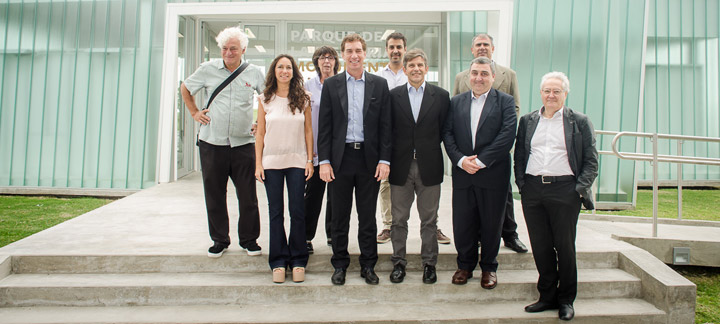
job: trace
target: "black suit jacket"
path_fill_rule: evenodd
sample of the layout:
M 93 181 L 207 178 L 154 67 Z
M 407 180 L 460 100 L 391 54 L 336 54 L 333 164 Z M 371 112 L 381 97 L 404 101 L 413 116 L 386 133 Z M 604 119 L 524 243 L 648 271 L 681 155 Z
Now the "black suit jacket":
M 413 157 L 413 150 L 415 150 L 421 179 L 424 186 L 432 186 L 442 183 L 444 170 L 442 149 L 440 145 L 442 140 L 442 130 L 450 105 L 449 93 L 442 88 L 426 83 L 421 104 L 417 122 L 414 120 L 406 83 L 391 90 L 392 116 L 392 127 L 393 131 L 392 142 L 392 166 L 389 178 L 390 184 L 401 186 L 405 184 Z
M 322 91 L 320 105 L 318 128 L 318 155 L 319 161 L 329 160 L 335 172 L 339 172 L 345 148 L 345 143 L 348 126 L 347 72 L 343 72 L 325 80 Z M 371 173 L 375 172 L 379 160 L 391 161 L 391 116 L 389 92 L 387 82 L 384 78 L 364 72 L 365 76 L 365 94 L 363 108 L 364 149 L 366 166 Z
M 510 173 L 510 153 L 515 137 L 517 117 L 516 118 L 514 98 L 509 95 L 491 88 L 486 99 L 480 118 L 476 135 L 475 146 L 472 145 L 471 118 L 471 105 L 472 91 L 464 92 L 452 98 L 450 111 L 445 123 L 443 134 L 443 140 L 447 153 L 453 164 L 453 189 L 464 189 L 472 186 L 504 190 L 508 189 Z M 477 155 L 479 159 L 486 167 L 471 175 L 456 165 L 463 156 L 470 156 Z
M 566 147 L 570 167 L 576 177 L 576 190 L 583 198 L 583 204 L 586 209 L 594 209 L 593 197 L 591 187 L 598 173 L 598 153 L 595 146 L 595 135 L 593 126 L 587 116 L 567 107 L 563 107 L 563 124 Z M 524 178 L 530 154 L 531 142 L 540 118 L 539 109 L 525 115 L 520 119 L 514 156 L 515 163 L 514 168 L 516 183 L 521 193 L 524 183 Z

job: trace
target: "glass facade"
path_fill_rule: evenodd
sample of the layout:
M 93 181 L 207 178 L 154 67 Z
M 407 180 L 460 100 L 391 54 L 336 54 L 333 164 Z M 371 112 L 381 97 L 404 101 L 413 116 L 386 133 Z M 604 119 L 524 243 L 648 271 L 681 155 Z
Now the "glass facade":
M 92 188 L 143 188 L 154 184 L 157 137 L 157 92 L 159 88 L 164 21 L 164 3 L 152 0 L 123 1 L 33 1 L 5 2 L 0 5 L 0 49 L 0 69 L 2 76 L 0 85 L 0 186 L 26 186 Z
M 644 44 L 643 40 L 645 9 L 643 1 L 625 0 L 577 1 L 565 0 L 517 0 L 515 4 L 515 23 L 512 66 L 517 73 L 521 92 L 521 115 L 540 108 L 542 104 L 539 91 L 541 78 L 546 72 L 559 71 L 566 73 L 570 81 L 570 91 L 566 102 L 566 106 L 588 115 L 597 130 L 636 131 L 639 123 L 641 99 L 641 85 Z M 598 201 L 626 203 L 631 203 L 634 189 L 635 162 L 604 155 L 600 159 L 600 168 L 595 190 Z M 607 136 L 597 136 L 598 149 L 609 150 L 612 138 Z M 635 151 L 635 142 L 625 141 L 618 148 L 622 151 Z
M 717 1 L 701 0 L 690 1 L 670 0 L 650 0 L 646 62 L 644 114 L 640 131 L 709 137 L 720 137 L 720 113 L 718 104 L 720 100 L 720 76 L 718 35 L 720 34 L 720 8 Z M 687 181 L 720 180 L 720 168 L 716 166 L 683 165 L 682 178 Z M 682 155 L 720 158 L 720 144 L 688 141 L 683 143 L 681 151 Z M 677 180 L 677 168 L 675 164 L 661 163 L 659 167 L 659 178 L 663 180 Z M 659 140 L 658 145 L 659 154 L 677 154 L 677 141 Z M 638 179 L 652 180 L 652 168 L 649 163 L 643 163 L 639 165 Z M 644 141 L 640 150 L 652 153 L 652 142 Z
M 104 0 L 82 1 L 55 0 L 51 1 L 6 1 L 0 5 L 0 186 L 35 186 L 65 188 L 108 188 L 139 189 L 154 185 L 156 178 L 164 28 L 167 3 L 207 1 Z M 718 137 L 720 90 L 718 56 L 719 11 L 718 0 L 600 0 L 582 1 L 560 0 L 515 0 L 512 37 L 509 66 L 518 73 L 523 114 L 542 107 L 538 91 L 541 75 L 552 70 L 564 71 L 572 81 L 567 106 L 589 115 L 596 129 L 668 133 Z M 246 59 L 264 67 L 281 51 L 297 57 L 307 78 L 313 75 L 310 59 L 314 47 L 328 43 L 338 48 L 337 32 L 360 31 L 368 33 L 368 71 L 382 68 L 386 62 L 382 35 L 389 30 L 402 31 L 409 39 L 408 47 L 423 47 L 430 57 L 429 81 L 451 88 L 455 74 L 463 70 L 471 59 L 470 45 L 473 35 L 484 31 L 496 35 L 499 11 L 446 11 L 441 22 L 394 23 L 348 23 L 321 20 L 203 21 L 182 17 L 178 29 L 178 75 L 181 79 L 196 68 L 198 62 L 220 56 L 213 37 L 220 25 L 239 25 L 255 34 Z M 651 171 L 648 163 L 634 163 L 603 155 L 596 190 L 600 201 L 631 203 L 635 179 L 647 179 Z M 194 148 L 185 135 L 195 131 L 192 121 L 188 124 L 181 101 L 176 102 L 176 165 L 179 176 L 194 169 Z M 683 178 L 689 180 L 720 180 L 719 167 L 685 166 Z M 686 143 L 682 153 L 718 157 L 719 145 Z M 627 139 L 621 142 L 622 151 L 649 150 L 651 143 Z M 661 178 L 674 179 L 675 165 L 661 164 Z M 611 137 L 597 137 L 600 149 L 609 150 Z M 677 144 L 666 142 L 661 144 L 662 153 L 674 153 Z M 507 40 L 496 38 L 496 45 Z M 195 42 L 203 48 L 193 49 Z

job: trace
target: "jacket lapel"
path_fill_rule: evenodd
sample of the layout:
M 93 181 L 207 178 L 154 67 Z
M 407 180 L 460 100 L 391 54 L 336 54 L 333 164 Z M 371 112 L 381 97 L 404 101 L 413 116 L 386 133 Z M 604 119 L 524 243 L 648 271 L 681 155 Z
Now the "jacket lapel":
M 577 169 L 575 165 L 576 162 L 574 156 L 575 156 L 573 135 L 574 134 L 575 122 L 574 115 L 569 107 L 563 106 L 563 119 L 564 135 L 566 148 L 568 159 L 571 169 L 574 173 Z
M 424 117 L 427 116 L 434 102 L 434 97 L 435 93 L 433 89 L 426 83 L 425 87 L 418 117 L 416 124 L 419 124 Z
M 504 70 L 499 69 L 497 65 L 495 65 L 496 67 L 496 74 L 495 79 L 493 84 L 493 88 L 495 89 L 499 89 L 505 81 L 506 79 Z
M 526 155 L 527 153 L 526 159 L 528 155 L 529 157 L 530 152 L 531 142 L 533 136 L 539 122 L 540 115 L 539 112 L 533 113 L 529 116 L 525 139 Z
M 363 117 L 365 117 L 367 113 L 369 106 L 370 102 L 372 98 L 375 82 L 373 82 L 373 78 L 368 74 L 365 72 L 362 73 L 366 73 L 365 76 L 365 89 L 363 105 Z
M 491 88 L 488 93 L 486 97 L 485 101 L 478 124 L 477 132 L 478 134 L 480 129 L 487 118 L 493 111 L 496 107 L 496 101 L 497 93 L 495 89 Z
M 414 118 L 412 114 L 412 111 L 410 103 L 409 95 L 406 87 L 403 86 L 403 90 L 399 93 L 395 93 L 394 95 L 398 97 L 397 101 L 400 105 L 399 110 L 400 110 L 402 115 L 409 119 L 409 120 L 414 122 Z
M 347 86 L 347 76 L 346 72 L 344 72 L 340 74 L 341 81 L 340 79 L 337 85 L 337 87 L 338 95 L 342 109 L 346 120 L 348 117 L 348 109 Z
M 459 105 L 462 110 L 458 116 L 467 116 L 465 122 L 463 123 L 466 127 L 466 132 L 472 143 L 472 116 L 471 112 L 472 98 L 472 91 L 465 92 L 460 98 L 463 100 Z

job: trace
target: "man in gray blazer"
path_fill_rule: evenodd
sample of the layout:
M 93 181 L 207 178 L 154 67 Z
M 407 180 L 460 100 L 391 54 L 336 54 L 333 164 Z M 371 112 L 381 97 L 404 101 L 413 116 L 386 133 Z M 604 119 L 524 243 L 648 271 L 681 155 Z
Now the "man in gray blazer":
M 524 253 L 528 251 L 524 244 L 519 240 L 517 232 L 517 224 L 514 217 L 514 208 L 511 187 L 507 196 L 502 232 L 502 236 L 505 246 L 519 253 Z M 498 64 L 494 61 L 492 61 L 496 74 L 495 80 L 492 87 L 513 97 L 515 101 L 515 110 L 517 115 L 519 115 L 519 94 L 518 83 L 515 71 L 507 67 Z M 493 37 L 487 34 L 482 33 L 474 36 L 471 49 L 474 57 L 486 57 L 492 60 L 492 56 L 494 52 Z M 471 90 L 470 77 L 470 69 L 461 72 L 456 76 L 453 96 Z

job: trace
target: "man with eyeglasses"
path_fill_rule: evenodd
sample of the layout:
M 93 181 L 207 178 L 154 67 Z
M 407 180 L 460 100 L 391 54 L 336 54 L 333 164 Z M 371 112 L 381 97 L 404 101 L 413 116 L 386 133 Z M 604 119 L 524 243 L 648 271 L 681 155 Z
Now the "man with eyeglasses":
M 245 52 L 248 44 L 248 36 L 238 27 L 229 27 L 220 32 L 216 39 L 222 54 L 222 58 L 203 63 L 195 72 L 182 83 L 180 88 L 183 100 L 194 120 L 201 123 L 198 139 L 199 152 L 210 236 L 214 243 L 208 250 L 208 257 L 218 258 L 226 251 L 230 243 L 227 203 L 227 182 L 229 177 L 234 183 L 239 206 L 238 236 L 240 246 L 251 256 L 261 255 L 261 248 L 257 243 L 260 230 L 260 224 L 255 179 L 255 140 L 251 129 L 254 118 L 253 97 L 255 92 L 259 93 L 263 91 L 265 78 L 263 72 L 256 65 L 249 65 L 215 96 L 209 107 L 206 101 L 203 109 L 198 109 L 194 95 L 202 89 L 205 100 L 210 100 L 211 95 L 232 73 L 241 68 L 242 56 Z
M 595 145 L 594 128 L 587 116 L 564 105 L 569 89 L 569 80 L 563 72 L 550 72 L 543 76 L 540 89 L 543 107 L 525 115 L 520 119 L 514 155 L 514 168 L 516 183 L 520 191 L 523 211 L 527 226 L 534 258 L 539 274 L 537 286 L 540 296 L 537 302 L 525 307 L 526 312 L 540 312 L 551 309 L 559 309 L 558 315 L 561 320 L 571 320 L 574 316 L 573 303 L 577 294 L 577 273 L 575 244 L 577 223 L 581 204 L 587 209 L 594 209 L 591 187 L 598 173 L 598 155 Z
M 512 197 L 511 186 L 507 195 L 502 232 L 502 236 L 505 246 L 518 253 L 525 253 L 528 251 L 525 245 L 519 239 L 517 231 L 517 225 L 514 215 L 514 201 Z M 491 62 L 494 67 L 496 72 L 496 77 L 492 86 L 495 89 L 510 95 L 514 98 L 516 114 L 519 114 L 519 93 L 517 77 L 515 71 L 507 67 L 498 64 L 494 61 Z M 474 57 L 486 57 L 492 60 L 492 56 L 495 49 L 492 36 L 488 34 L 482 33 L 475 36 L 472 43 L 471 50 Z M 455 79 L 453 96 L 471 90 L 469 69 L 458 73 Z
M 308 253 L 312 254 L 314 250 L 312 242 L 315 236 L 319 217 L 322 207 L 322 202 L 326 187 L 326 183 L 320 179 L 319 165 L 317 154 L 318 124 L 319 120 L 320 100 L 323 86 L 326 79 L 337 74 L 339 67 L 339 60 L 338 55 L 335 49 L 329 46 L 323 46 L 315 50 L 312 61 L 318 75 L 309 80 L 305 84 L 306 90 L 311 93 L 311 106 L 312 124 L 314 144 L 313 148 L 314 152 L 313 161 L 315 168 L 313 175 L 306 185 L 304 201 L 305 201 L 306 241 Z M 330 198 L 328 189 L 328 197 L 326 206 L 325 221 L 325 231 L 328 245 L 331 245 L 331 225 L 332 219 Z

